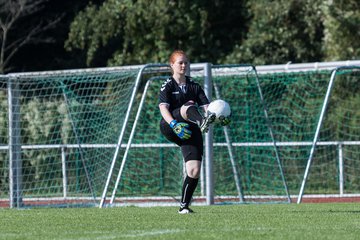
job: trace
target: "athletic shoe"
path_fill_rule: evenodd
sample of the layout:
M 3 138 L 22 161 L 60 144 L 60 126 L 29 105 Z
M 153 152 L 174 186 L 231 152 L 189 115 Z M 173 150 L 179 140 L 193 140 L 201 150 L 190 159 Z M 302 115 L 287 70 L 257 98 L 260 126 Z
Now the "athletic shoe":
M 187 207 L 182 207 L 184 208 L 180 208 L 178 211 L 179 214 L 185 214 L 194 213 L 194 211 Z
M 216 114 L 214 113 L 209 113 L 207 117 L 203 118 L 203 120 L 200 126 L 201 133 L 202 132 L 208 132 L 210 124 L 214 122 L 216 117 Z

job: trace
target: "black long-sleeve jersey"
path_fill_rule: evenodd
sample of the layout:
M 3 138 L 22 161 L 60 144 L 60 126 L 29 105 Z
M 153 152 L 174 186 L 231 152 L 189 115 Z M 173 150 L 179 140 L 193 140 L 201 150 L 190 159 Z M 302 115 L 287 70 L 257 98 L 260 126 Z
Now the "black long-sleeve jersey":
M 202 88 L 198 83 L 194 82 L 191 78 L 187 76 L 186 79 L 186 83 L 185 90 L 181 89 L 173 77 L 171 77 L 168 79 L 161 85 L 159 97 L 159 104 L 165 104 L 169 105 L 169 111 L 171 112 L 175 109 L 179 108 L 187 102 L 191 100 L 195 102 L 199 107 L 209 104 L 209 101 Z

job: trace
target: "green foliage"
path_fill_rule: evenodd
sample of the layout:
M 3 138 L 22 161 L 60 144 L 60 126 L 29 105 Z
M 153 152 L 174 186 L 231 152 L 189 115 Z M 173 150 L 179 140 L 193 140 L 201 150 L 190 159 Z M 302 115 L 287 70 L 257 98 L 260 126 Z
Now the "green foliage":
M 324 46 L 325 60 L 330 61 L 345 59 L 353 60 L 359 59 L 360 55 L 360 33 L 359 29 L 360 15 L 360 3 L 356 0 L 347 0 L 343 1 L 329 1 L 329 4 L 324 7 L 325 14 L 324 19 L 325 32 L 324 33 Z
M 80 12 L 71 24 L 71 29 L 69 33 L 68 39 L 65 43 L 65 49 L 71 50 L 74 48 L 82 49 L 87 51 L 87 62 L 88 66 L 95 56 L 96 51 L 101 47 L 107 44 L 109 40 L 123 33 L 121 32 L 124 18 L 121 14 L 125 9 L 125 4 L 118 1 L 109 1 L 99 9 L 94 5 L 91 4 L 85 8 L 85 10 Z M 116 6 L 111 6 L 113 4 Z
M 7 122 L 8 116 L 8 112 L 6 111 L 0 111 L 0 144 L 7 144 L 8 126 L 8 120 Z M 8 107 L 8 103 L 7 94 L 4 92 L 6 91 L 0 91 L 0 109 L 7 109 Z
M 328 107 L 326 120 L 324 128 L 328 130 L 327 135 L 331 135 L 331 140 L 346 141 L 358 141 L 360 134 L 360 111 L 353 111 L 359 108 L 360 100 L 360 79 L 358 75 L 352 74 L 343 74 L 347 72 L 345 71 L 337 75 L 335 79 L 334 85 L 332 91 L 332 97 Z
M 7 151 L 0 151 L 0 189 L 4 189 L 0 192 L 0 196 L 3 196 L 4 192 L 3 192 L 7 188 L 9 175 L 8 172 L 8 159 L 9 159 Z M 8 143 L 8 112 L 6 111 L 0 111 L 0 145 L 7 145 Z M 0 91 L 0 109 L 8 109 L 8 104 L 7 95 L 4 91 Z
M 87 52 L 87 63 L 90 67 L 102 58 L 107 60 L 107 65 L 141 64 L 149 62 L 166 62 L 171 51 L 176 48 L 182 48 L 186 50 L 191 58 L 192 62 L 204 61 L 216 63 L 233 63 L 278 64 L 291 62 L 309 62 L 327 60 L 358 59 L 360 54 L 359 31 L 354 31 L 358 26 L 360 19 L 359 4 L 356 0 L 338 1 L 307 0 L 303 1 L 293 0 L 267 1 L 263 0 L 233 1 L 170 1 L 158 0 L 150 2 L 146 0 L 134 1 L 122 1 L 108 0 L 100 7 L 90 5 L 76 17 L 72 24 L 66 46 L 68 50 L 78 48 Z
M 322 39 L 322 13 L 320 8 L 322 1 L 318 0 L 314 1 L 307 0 L 303 1 L 294 0 L 268 1 L 249 0 L 248 7 L 251 14 L 251 24 L 245 40 L 236 44 L 232 53 L 227 56 L 224 62 L 229 63 L 241 63 L 243 62 L 257 64 L 283 64 L 289 61 L 296 62 L 307 62 L 321 59 L 322 55 L 321 49 Z
M 69 37 L 65 45 L 68 50 L 81 49 L 87 52 L 87 63 L 90 67 L 101 57 L 107 59 L 107 65 L 141 64 L 147 62 L 167 62 L 169 54 L 176 48 L 183 48 L 191 57 L 191 62 L 204 61 L 216 61 L 230 51 L 234 41 L 238 40 L 243 34 L 243 2 L 221 1 L 194 1 L 184 0 L 176 1 L 154 0 L 149 5 L 149 0 L 129 1 L 108 0 L 99 8 L 90 4 L 84 11 L 80 12 L 71 25 Z M 224 30 L 228 31 L 224 37 Z
M 24 127 L 22 132 L 23 138 L 22 140 L 24 144 L 33 142 L 42 143 L 52 143 L 54 144 L 62 142 L 54 142 L 61 139 L 59 136 L 54 135 L 54 132 L 60 133 L 61 129 L 61 122 L 63 117 L 67 115 L 60 115 L 58 108 L 62 104 L 56 101 L 50 101 L 34 98 L 34 99 L 23 105 L 21 110 L 25 113 L 22 118 Z M 30 160 L 23 163 L 28 167 L 28 171 L 33 173 L 32 175 L 33 179 L 26 179 L 25 181 L 34 183 L 38 180 L 42 179 L 45 172 L 51 162 L 58 162 L 59 167 L 62 164 L 56 154 L 57 150 L 51 150 L 33 151 L 29 150 L 23 152 L 25 158 Z M 30 176 L 27 172 L 25 176 Z M 56 177 L 61 177 L 61 174 Z

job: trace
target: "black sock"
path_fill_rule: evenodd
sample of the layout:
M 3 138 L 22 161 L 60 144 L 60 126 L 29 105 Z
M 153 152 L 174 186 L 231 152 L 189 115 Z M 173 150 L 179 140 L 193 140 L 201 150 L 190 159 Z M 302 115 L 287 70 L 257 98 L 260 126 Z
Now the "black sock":
M 188 176 L 187 176 L 184 181 L 182 190 L 181 207 L 187 207 L 189 206 L 192 199 L 193 194 L 197 186 L 198 182 L 198 178 L 192 178 Z
M 203 118 L 201 114 L 199 112 L 197 108 L 198 107 L 192 106 L 191 106 L 187 109 L 186 114 L 187 116 L 189 121 L 190 121 L 199 125 L 201 124 Z

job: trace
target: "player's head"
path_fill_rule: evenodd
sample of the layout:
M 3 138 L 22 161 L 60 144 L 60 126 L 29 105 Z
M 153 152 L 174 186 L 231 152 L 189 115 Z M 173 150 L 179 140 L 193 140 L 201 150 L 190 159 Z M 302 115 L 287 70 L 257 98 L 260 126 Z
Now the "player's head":
M 181 56 L 185 56 L 183 57 L 187 58 L 186 53 L 182 50 L 174 50 L 170 56 L 169 59 L 169 64 L 171 64 L 175 63 L 177 57 Z
M 172 73 L 179 71 L 186 71 L 186 70 L 188 63 L 188 59 L 186 53 L 182 50 L 176 50 L 174 51 L 173 51 L 169 58 L 169 63 L 171 67 Z

